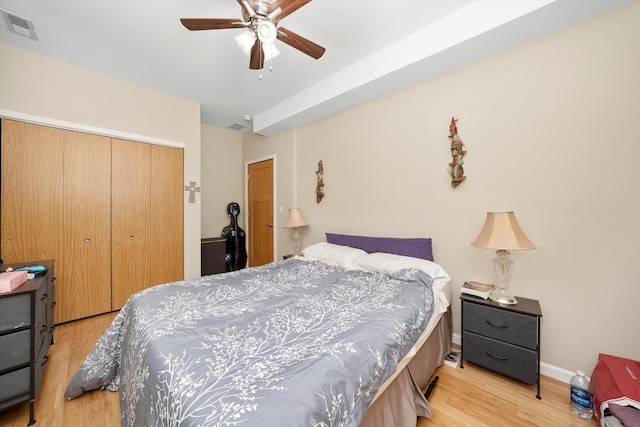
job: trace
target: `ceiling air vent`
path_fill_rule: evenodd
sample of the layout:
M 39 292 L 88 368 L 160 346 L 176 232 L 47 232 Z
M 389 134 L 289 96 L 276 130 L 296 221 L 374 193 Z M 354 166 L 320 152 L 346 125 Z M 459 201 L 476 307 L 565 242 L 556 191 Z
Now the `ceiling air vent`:
M 236 131 L 242 132 L 250 128 L 246 125 L 242 123 L 235 123 L 230 126 L 227 128 Z
M 37 41 L 38 39 L 36 35 L 34 26 L 32 21 L 2 9 L 0 9 L 0 13 L 1 13 L 7 25 L 9 31 L 14 33 L 28 38 Z

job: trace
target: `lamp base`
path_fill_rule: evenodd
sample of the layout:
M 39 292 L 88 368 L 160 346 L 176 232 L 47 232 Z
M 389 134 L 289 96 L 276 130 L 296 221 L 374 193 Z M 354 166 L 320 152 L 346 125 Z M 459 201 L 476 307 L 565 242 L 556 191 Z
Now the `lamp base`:
M 500 289 L 495 289 L 488 297 L 493 301 L 502 304 L 514 305 L 518 303 L 517 299 L 513 296 L 508 294 Z
M 509 293 L 509 285 L 513 272 L 513 262 L 509 256 L 509 252 L 505 250 L 496 250 L 496 256 L 493 260 L 494 266 L 494 271 L 496 287 L 490 294 L 489 298 L 494 301 L 501 304 L 507 304 L 512 305 L 517 304 L 516 298 Z

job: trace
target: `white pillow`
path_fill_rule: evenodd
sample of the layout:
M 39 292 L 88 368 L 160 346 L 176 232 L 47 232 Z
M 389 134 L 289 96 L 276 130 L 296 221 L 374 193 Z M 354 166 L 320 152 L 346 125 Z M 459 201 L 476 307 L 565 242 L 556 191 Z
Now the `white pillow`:
M 354 262 L 357 258 L 367 254 L 366 252 L 360 249 L 333 244 L 326 242 L 321 242 L 305 248 L 302 252 L 304 257 L 311 259 L 318 260 L 333 265 L 341 266 L 348 269 L 356 269 Z
M 450 277 L 444 269 L 438 264 L 434 262 L 422 259 L 412 257 L 383 253 L 373 253 L 358 257 L 355 261 L 355 266 L 366 271 L 391 273 L 392 274 L 404 269 L 418 269 L 427 273 L 435 281 L 449 281 Z

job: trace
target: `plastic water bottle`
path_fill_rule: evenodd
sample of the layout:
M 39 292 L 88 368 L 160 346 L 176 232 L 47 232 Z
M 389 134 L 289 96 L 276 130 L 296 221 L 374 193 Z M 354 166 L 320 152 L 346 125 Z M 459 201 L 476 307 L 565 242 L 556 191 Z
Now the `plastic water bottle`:
M 576 375 L 571 378 L 570 383 L 571 410 L 573 414 L 575 414 L 586 420 L 590 420 L 593 416 L 592 401 L 592 397 L 589 391 L 589 382 L 585 376 L 585 372 L 578 370 Z

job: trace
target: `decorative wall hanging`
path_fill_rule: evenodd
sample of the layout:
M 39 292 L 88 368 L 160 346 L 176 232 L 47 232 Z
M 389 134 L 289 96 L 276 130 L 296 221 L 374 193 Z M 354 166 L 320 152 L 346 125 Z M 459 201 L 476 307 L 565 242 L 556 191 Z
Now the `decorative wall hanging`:
M 466 152 L 464 149 L 464 144 L 458 135 L 456 123 L 456 119 L 452 116 L 450 127 L 451 149 L 452 161 L 449 165 L 449 174 L 452 179 L 451 184 L 454 189 L 467 178 L 464 176 L 463 159 Z
M 200 192 L 200 187 L 196 187 L 196 182 L 192 181 L 191 180 L 189 185 L 185 185 L 185 192 L 188 191 L 190 192 L 189 196 L 188 203 L 195 203 L 195 194 L 196 192 Z
M 323 168 L 323 163 L 321 159 L 318 163 L 318 169 L 316 173 L 317 178 L 316 197 L 316 202 L 319 203 L 321 202 L 324 196 L 324 188 L 323 177 L 324 173 Z

